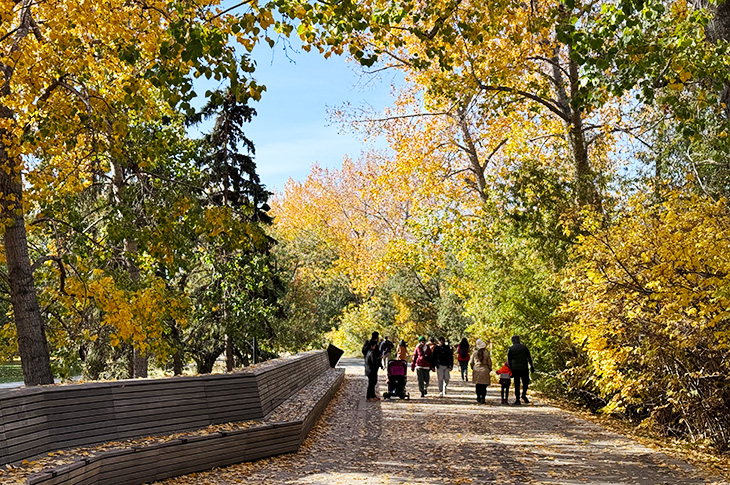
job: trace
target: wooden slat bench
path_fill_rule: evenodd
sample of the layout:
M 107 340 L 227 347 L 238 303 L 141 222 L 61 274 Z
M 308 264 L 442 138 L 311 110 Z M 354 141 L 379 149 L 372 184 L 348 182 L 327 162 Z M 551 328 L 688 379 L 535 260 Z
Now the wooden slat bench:
M 99 444 L 110 441 L 202 428 L 212 425 L 261 419 L 279 404 L 321 374 L 329 367 L 326 352 L 314 351 L 287 358 L 268 362 L 257 369 L 221 375 L 210 375 L 142 380 L 133 380 L 0 390 L 0 465 L 16 463 L 50 451 L 66 448 Z

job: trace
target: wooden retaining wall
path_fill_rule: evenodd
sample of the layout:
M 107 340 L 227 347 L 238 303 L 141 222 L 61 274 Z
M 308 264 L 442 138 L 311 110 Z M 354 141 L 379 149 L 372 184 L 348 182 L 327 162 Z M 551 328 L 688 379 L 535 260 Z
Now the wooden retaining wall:
M 118 451 L 104 452 L 94 457 L 32 476 L 26 482 L 30 485 L 136 485 L 201 471 L 290 452 L 296 452 L 344 379 L 344 372 L 340 372 L 333 384 L 307 412 L 302 420 L 277 423 L 268 423 L 245 429 L 202 436 L 187 437 L 149 446 Z
M 329 368 L 327 354 L 323 351 L 315 351 L 267 363 L 259 369 L 220 375 L 209 375 L 148 380 L 130 380 L 62 386 L 48 386 L 0 390 L 0 465 L 19 462 L 53 450 L 90 445 L 131 438 L 201 428 L 216 424 L 261 419 L 276 406 Z

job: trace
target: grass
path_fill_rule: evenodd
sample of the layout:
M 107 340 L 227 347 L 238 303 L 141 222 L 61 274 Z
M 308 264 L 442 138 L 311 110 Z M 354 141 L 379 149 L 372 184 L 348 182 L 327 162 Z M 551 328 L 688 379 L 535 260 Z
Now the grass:
M 0 383 L 19 382 L 23 382 L 23 376 L 21 366 L 18 364 L 4 364 L 0 366 Z

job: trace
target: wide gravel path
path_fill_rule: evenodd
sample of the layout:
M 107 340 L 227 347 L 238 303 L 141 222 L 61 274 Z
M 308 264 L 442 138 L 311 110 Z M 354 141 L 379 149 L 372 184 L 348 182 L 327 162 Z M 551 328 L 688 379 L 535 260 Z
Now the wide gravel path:
M 489 387 L 486 405 L 477 405 L 472 384 L 461 381 L 457 371 L 452 374 L 450 391 L 446 397 L 438 397 L 433 374 L 429 395 L 420 399 L 414 374 L 407 375 L 411 400 L 393 400 L 371 403 L 364 400 L 366 386 L 361 359 L 343 359 L 342 365 L 347 369 L 346 380 L 320 421 L 314 428 L 300 452 L 163 481 L 168 485 L 249 483 L 254 484 L 539 484 L 727 484 L 721 480 L 706 477 L 702 471 L 565 411 L 533 399 L 531 405 L 500 406 L 499 388 Z M 385 375 L 380 378 L 380 393 L 385 389 Z

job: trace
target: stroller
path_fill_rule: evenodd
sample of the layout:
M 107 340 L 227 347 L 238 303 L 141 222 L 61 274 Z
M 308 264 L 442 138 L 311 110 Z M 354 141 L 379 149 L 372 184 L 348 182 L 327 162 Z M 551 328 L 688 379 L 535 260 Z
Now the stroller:
M 386 399 L 397 396 L 401 399 L 409 399 L 410 397 L 406 390 L 406 383 L 407 363 L 403 360 L 392 360 L 388 363 L 387 378 L 388 391 L 383 394 L 383 398 Z

